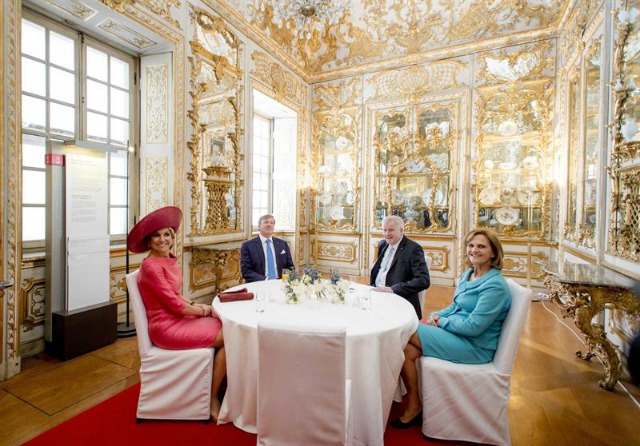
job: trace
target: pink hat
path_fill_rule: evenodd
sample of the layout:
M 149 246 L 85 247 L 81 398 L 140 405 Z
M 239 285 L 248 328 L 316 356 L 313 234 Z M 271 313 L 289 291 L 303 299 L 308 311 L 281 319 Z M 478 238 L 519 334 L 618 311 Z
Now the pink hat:
M 129 250 L 134 253 L 142 253 L 149 250 L 147 241 L 149 235 L 160 229 L 170 227 L 177 232 L 180 226 L 182 216 L 182 212 L 178 207 L 168 206 L 156 210 L 152 212 L 139 221 L 132 229 L 129 234 L 127 240 L 127 246 Z

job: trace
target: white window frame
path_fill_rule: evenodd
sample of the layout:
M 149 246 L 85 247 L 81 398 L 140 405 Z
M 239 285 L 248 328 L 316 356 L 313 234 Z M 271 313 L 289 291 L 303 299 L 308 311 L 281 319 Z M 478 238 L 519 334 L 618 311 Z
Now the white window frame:
M 258 218 L 262 215 L 270 213 L 273 211 L 272 201 L 273 181 L 273 118 L 268 117 L 258 113 L 254 113 L 253 122 L 254 133 L 252 148 L 253 148 L 252 157 L 252 197 L 255 197 L 257 192 L 264 192 L 264 188 L 257 189 L 255 179 L 257 174 L 265 174 L 268 178 L 266 191 L 267 193 L 267 207 L 260 207 L 256 217 L 256 205 L 252 202 L 252 221 L 251 223 L 253 231 L 258 230 Z M 268 166 L 265 170 L 264 166 L 257 166 L 255 162 L 255 154 L 258 149 L 263 155 L 264 151 L 260 148 L 256 147 L 256 141 L 255 122 L 260 121 L 267 124 L 269 131 L 266 139 L 267 145 L 267 151 Z
M 24 7 L 23 12 L 23 19 L 43 27 L 47 30 L 47 36 L 45 52 L 45 62 L 47 67 L 51 65 L 48 52 L 49 32 L 51 31 L 75 40 L 75 73 L 76 78 L 75 107 L 78 111 L 75 116 L 75 136 L 70 139 L 87 140 L 87 110 L 86 99 L 87 77 L 85 68 L 86 54 L 86 48 L 90 46 L 109 55 L 128 62 L 130 66 L 129 75 L 129 143 L 120 147 L 125 151 L 138 145 L 138 129 L 140 122 L 138 110 L 139 95 L 137 79 L 139 68 L 139 59 L 135 57 L 85 35 L 72 28 L 65 26 Z M 50 132 L 49 102 L 58 102 L 51 99 L 49 89 L 47 84 L 45 96 L 39 96 L 24 92 L 25 96 L 37 97 L 46 101 L 46 128 L 42 131 L 35 129 L 21 129 L 23 135 L 30 135 L 45 138 L 45 142 L 50 140 L 59 141 L 67 138 Z M 129 209 L 126 227 L 129 228 L 131 219 L 135 212 L 134 188 L 136 175 L 134 167 L 136 164 L 135 155 L 128 154 L 127 172 L 129 177 L 128 195 L 127 200 Z M 27 252 L 39 252 L 43 250 L 45 245 L 45 239 L 23 241 L 23 250 Z M 111 235 L 111 243 L 122 244 L 126 238 L 126 233 Z M 111 154 L 109 160 L 109 178 L 123 178 L 123 175 L 111 175 Z M 45 169 L 23 166 L 21 171 L 41 171 Z M 46 204 L 36 205 L 22 202 L 22 207 L 39 207 L 46 208 Z M 113 205 L 109 204 L 109 209 L 127 207 L 127 205 Z M 48 84 L 48 68 L 45 80 Z M 25 54 L 24 57 L 32 58 Z

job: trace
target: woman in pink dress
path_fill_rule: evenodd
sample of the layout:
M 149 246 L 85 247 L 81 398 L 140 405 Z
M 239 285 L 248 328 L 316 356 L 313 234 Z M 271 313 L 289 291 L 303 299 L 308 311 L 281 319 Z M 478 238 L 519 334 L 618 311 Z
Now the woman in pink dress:
M 128 249 L 135 253 L 150 251 L 148 256 L 141 263 L 138 276 L 138 286 L 147 312 L 149 336 L 152 342 L 159 347 L 165 349 L 189 349 L 209 347 L 215 347 L 215 354 L 211 394 L 211 414 L 213 419 L 217 421 L 220 408 L 218 393 L 222 382 L 226 375 L 226 358 L 221 320 L 213 314 L 211 306 L 190 301 L 180 293 L 183 280 L 177 257 L 171 251 L 175 242 L 175 234 L 180 225 L 182 213 L 179 208 L 170 206 L 156 210 L 138 222 L 127 238 Z

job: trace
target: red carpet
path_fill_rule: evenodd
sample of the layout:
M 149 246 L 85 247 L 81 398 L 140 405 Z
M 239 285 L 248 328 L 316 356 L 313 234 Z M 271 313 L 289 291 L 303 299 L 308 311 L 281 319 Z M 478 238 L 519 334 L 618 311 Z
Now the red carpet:
M 252 446 L 256 445 L 256 436 L 236 428 L 233 424 L 217 425 L 213 423 L 206 424 L 196 421 L 143 421 L 137 425 L 135 415 L 139 390 L 139 384 L 126 390 L 44 433 L 24 444 L 29 446 L 74 445 L 152 445 L 157 446 L 196 445 L 201 446 L 211 444 L 219 445 Z M 406 430 L 399 430 L 389 427 L 384 434 L 385 446 L 405 446 L 437 444 L 453 445 L 453 442 L 424 441 L 419 425 Z M 395 403 L 390 418 L 398 416 L 399 406 Z

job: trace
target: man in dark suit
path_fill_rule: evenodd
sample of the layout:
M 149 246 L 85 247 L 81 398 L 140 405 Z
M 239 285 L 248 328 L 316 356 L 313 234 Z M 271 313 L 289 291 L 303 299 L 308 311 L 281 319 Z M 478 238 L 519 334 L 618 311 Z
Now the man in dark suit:
M 289 247 L 286 241 L 272 236 L 275 225 L 275 220 L 272 214 L 268 214 L 260 217 L 258 222 L 260 234 L 256 237 L 243 243 L 241 247 L 241 273 L 246 282 L 253 282 L 268 279 L 276 279 L 281 277 L 283 269 L 293 269 L 294 267 Z M 270 259 L 274 262 L 270 264 Z M 272 270 L 269 265 L 273 265 Z
M 391 292 L 402 296 L 414 306 L 418 319 L 422 318 L 421 308 L 418 293 L 430 287 L 430 279 L 423 249 L 419 244 L 403 235 L 404 222 L 399 216 L 386 216 L 383 221 L 384 240 L 380 241 L 378 247 L 378 257 L 371 272 L 370 284 L 375 287 L 375 291 Z

